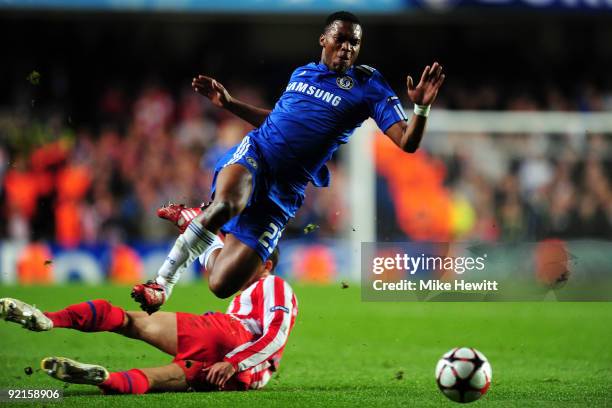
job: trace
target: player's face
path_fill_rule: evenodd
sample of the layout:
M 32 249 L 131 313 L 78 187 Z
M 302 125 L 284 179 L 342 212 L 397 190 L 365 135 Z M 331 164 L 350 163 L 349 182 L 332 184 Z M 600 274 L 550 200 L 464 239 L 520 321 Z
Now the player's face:
M 320 40 L 320 44 L 323 48 L 322 53 L 322 62 L 326 64 L 330 69 L 339 73 L 343 73 L 351 67 L 359 54 L 361 44 L 362 32 L 360 25 L 338 20 L 335 20 L 326 32 L 321 35 Z

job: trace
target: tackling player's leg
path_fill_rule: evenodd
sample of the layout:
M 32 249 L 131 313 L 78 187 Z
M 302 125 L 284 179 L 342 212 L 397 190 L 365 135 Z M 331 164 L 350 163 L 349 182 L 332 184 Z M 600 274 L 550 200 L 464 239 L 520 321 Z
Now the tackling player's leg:
M 86 384 L 99 387 L 106 394 L 141 394 L 153 392 L 180 392 L 189 390 L 202 391 L 216 391 L 220 389 L 209 382 L 205 379 L 203 370 L 206 365 L 202 362 L 190 360 L 181 360 L 164 366 L 148 368 L 135 368 L 118 372 L 111 372 L 101 365 L 83 363 L 64 357 L 46 357 L 41 362 L 41 367 L 45 373 L 54 378 L 67 383 Z M 245 391 L 249 388 L 249 384 L 242 381 L 236 375 L 226 382 L 222 390 L 231 391 Z
M 50 376 L 63 382 L 98 386 L 105 394 L 143 394 L 148 392 L 177 391 L 186 391 L 189 387 L 183 369 L 177 364 L 173 363 L 161 367 L 134 369 L 118 372 L 110 372 L 104 367 L 100 365 L 83 363 L 64 357 L 46 357 L 41 362 L 41 368 Z
M 177 344 L 177 320 L 176 313 L 170 312 L 160 312 L 150 315 L 144 312 L 136 311 L 126 311 L 126 323 L 116 332 L 125 336 L 143 341 L 170 355 L 176 355 L 178 347 Z
M 64 357 L 46 357 L 41 362 L 41 368 L 49 375 L 59 380 L 66 382 L 79 384 L 100 385 L 109 378 L 110 374 L 108 370 L 103 366 L 83 363 Z
M 32 331 L 46 331 L 59 328 L 68 328 L 86 332 L 99 332 L 104 331 L 115 332 L 131 338 L 141 340 L 171 355 L 176 355 L 177 349 L 177 330 L 176 313 L 162 312 L 151 315 L 137 311 L 126 311 L 105 300 L 99 299 L 72 305 L 55 312 L 42 312 L 38 308 L 16 299 L 4 298 L 0 300 L 0 318 L 9 321 L 16 323 Z
M 16 323 L 21 325 L 25 328 L 34 331 L 47 331 L 53 329 L 53 322 L 38 309 L 34 306 L 28 304 L 19 300 L 11 298 L 2 298 L 0 301 L 0 319 Z

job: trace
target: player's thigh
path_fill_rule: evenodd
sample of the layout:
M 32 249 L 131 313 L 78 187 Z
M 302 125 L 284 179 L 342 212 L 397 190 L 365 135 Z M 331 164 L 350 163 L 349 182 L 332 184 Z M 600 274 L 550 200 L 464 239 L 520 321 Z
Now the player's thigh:
M 179 391 L 185 391 L 189 388 L 184 371 L 178 364 L 172 363 L 166 366 L 150 368 L 142 368 L 140 369 L 146 376 L 149 381 L 149 392 L 165 392 L 170 391 L 174 392 Z
M 225 236 L 225 242 L 224 246 L 215 259 L 214 264 L 209 276 L 209 285 L 211 289 L 217 296 L 224 297 L 228 297 L 241 289 L 243 285 L 247 282 L 260 267 L 263 262 L 259 254 L 249 246 L 230 233 Z
M 224 201 L 238 206 L 236 213 L 240 212 L 244 208 L 249 204 L 258 187 L 262 170 L 262 162 L 258 150 L 247 134 L 240 143 L 224 154 L 216 164 L 212 187 L 215 201 Z
M 214 201 L 228 202 L 236 206 L 236 211 L 239 212 L 245 208 L 249 201 L 254 188 L 253 184 L 254 180 L 253 174 L 242 164 L 236 163 L 227 166 L 221 169 L 216 177 L 215 188 L 215 193 Z
M 140 311 L 126 311 L 128 323 L 120 332 L 126 336 L 144 341 L 165 352 L 171 355 L 175 355 L 177 351 L 177 329 L 176 314 L 171 312 L 157 312 L 151 315 Z

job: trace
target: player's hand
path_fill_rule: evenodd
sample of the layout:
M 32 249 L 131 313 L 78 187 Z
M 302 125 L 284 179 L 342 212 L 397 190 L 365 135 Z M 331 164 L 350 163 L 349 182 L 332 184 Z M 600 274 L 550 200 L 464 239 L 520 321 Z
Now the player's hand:
M 226 382 L 234 375 L 236 371 L 231 363 L 227 362 L 218 362 L 201 370 L 206 377 L 207 382 L 216 386 L 221 390 L 224 388 Z
M 232 97 L 222 84 L 212 78 L 203 75 L 199 75 L 192 79 L 192 88 L 200 94 L 209 98 L 214 105 L 223 108 L 227 107 L 231 103 Z
M 441 86 L 444 81 L 445 77 L 442 66 L 438 62 L 434 62 L 432 66 L 426 66 L 419 82 L 415 87 L 411 76 L 407 76 L 407 93 L 412 102 L 419 105 L 431 105 L 434 101 Z

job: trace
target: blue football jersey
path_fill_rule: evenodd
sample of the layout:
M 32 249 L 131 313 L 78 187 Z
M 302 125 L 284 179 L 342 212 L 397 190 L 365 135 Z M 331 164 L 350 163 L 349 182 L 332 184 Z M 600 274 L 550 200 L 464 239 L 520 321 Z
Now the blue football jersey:
M 369 117 L 373 118 L 381 130 L 385 131 L 396 122 L 408 120 L 399 99 L 378 71 L 366 65 L 353 66 L 343 75 L 330 70 L 322 63 L 310 63 L 295 70 L 292 74 L 286 89 L 265 121 L 259 128 L 251 132 L 251 138 L 256 144 L 275 177 L 285 181 L 294 188 L 302 191 L 308 181 L 319 187 L 329 185 L 330 179 L 329 171 L 325 165 L 340 145 L 346 143 L 356 127 Z

